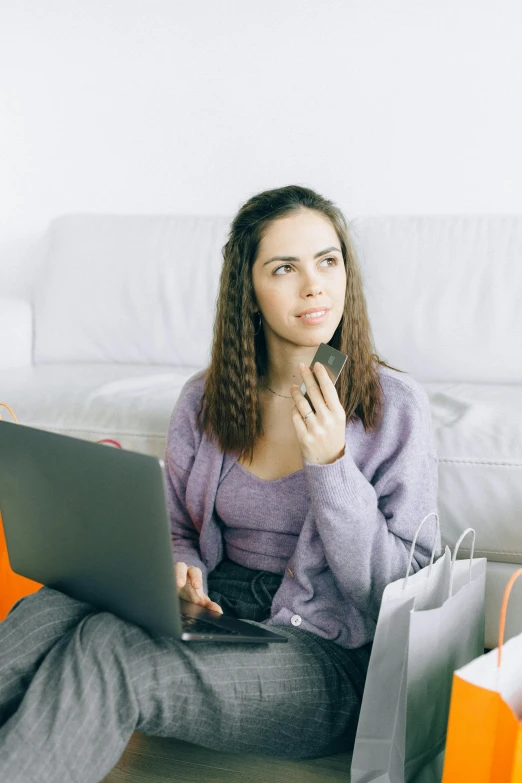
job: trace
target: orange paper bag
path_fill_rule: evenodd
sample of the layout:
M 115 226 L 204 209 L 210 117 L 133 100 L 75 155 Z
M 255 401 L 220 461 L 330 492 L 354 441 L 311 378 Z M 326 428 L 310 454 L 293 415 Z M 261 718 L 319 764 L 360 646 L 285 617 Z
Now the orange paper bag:
M 522 633 L 503 644 L 507 603 L 514 582 L 522 573 L 522 567 L 514 573 L 506 586 L 501 612 L 498 647 L 472 661 L 454 672 L 442 783 L 463 783 L 468 780 L 477 783 L 522 783 Z
M 0 513 L 0 621 L 6 617 L 10 610 L 19 599 L 37 591 L 44 585 L 32 580 L 13 572 L 10 566 L 2 521 L 1 510 Z M 12 415 L 16 423 L 18 423 L 17 419 L 13 411 L 4 403 L 0 403 L 0 406 L 7 408 Z M 1 508 L 1 497 L 0 499 L 0 510 Z
M 13 572 L 10 566 L 4 533 L 1 514 L 0 515 L 0 621 L 6 617 L 10 610 L 18 600 L 40 589 L 43 585 L 39 583 Z

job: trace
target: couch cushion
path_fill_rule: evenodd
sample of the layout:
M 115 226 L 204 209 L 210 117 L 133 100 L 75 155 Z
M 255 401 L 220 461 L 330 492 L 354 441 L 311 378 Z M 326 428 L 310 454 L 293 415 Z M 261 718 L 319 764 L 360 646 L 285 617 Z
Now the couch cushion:
M 189 367 L 95 364 L 46 364 L 34 367 L 0 371 L 0 402 L 5 402 L 12 408 L 20 424 L 34 427 L 94 442 L 104 438 L 111 438 L 120 442 L 123 448 L 164 459 L 168 426 L 173 409 L 184 382 L 201 368 Z M 0 415 L 6 420 L 12 420 L 6 408 L 0 408 Z
M 208 364 L 218 281 L 223 259 L 220 248 L 226 243 L 229 219 L 212 216 L 144 216 L 70 215 L 53 220 L 47 235 L 45 259 L 34 288 L 33 299 L 35 322 L 34 363 L 96 362 L 185 366 L 202 366 Z
M 470 526 L 476 530 L 475 556 L 482 556 L 494 561 L 522 564 L 522 538 L 520 534 L 520 523 L 522 504 L 522 387 L 517 385 L 452 383 L 429 383 L 424 385 L 429 396 L 439 461 L 439 511 L 443 543 L 453 547 L 462 532 Z M 459 553 L 463 556 L 469 556 L 472 539 L 470 534 L 462 543 Z
M 29 367 L 32 363 L 33 333 L 33 310 L 29 300 L 17 297 L 0 297 L 0 338 L 1 342 L 0 355 L 0 370 L 21 367 Z
M 351 232 L 360 260 L 372 331 L 379 354 L 391 364 L 410 373 L 420 381 L 441 382 L 455 380 L 477 383 L 503 383 L 522 384 L 522 310 L 520 296 L 522 288 L 522 215 L 420 215 L 416 216 L 368 216 L 351 221 Z

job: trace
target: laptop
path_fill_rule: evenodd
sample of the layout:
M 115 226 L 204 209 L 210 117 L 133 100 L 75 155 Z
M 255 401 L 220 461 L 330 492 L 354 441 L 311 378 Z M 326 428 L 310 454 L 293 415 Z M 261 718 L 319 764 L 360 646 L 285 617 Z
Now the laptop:
M 154 636 L 165 635 L 187 642 L 265 643 L 288 641 L 285 636 L 195 604 L 179 597 L 175 581 L 175 548 L 171 539 L 163 460 L 135 452 L 117 449 L 11 422 L 0 420 L 0 507 L 11 570 L 15 572 L 138 625 Z

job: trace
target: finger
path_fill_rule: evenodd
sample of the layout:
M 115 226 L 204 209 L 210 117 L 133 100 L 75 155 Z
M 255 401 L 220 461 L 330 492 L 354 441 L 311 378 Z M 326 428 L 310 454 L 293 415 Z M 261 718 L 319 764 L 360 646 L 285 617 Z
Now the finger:
M 198 589 L 194 588 L 194 587 L 189 579 L 183 589 L 184 596 L 193 603 L 201 605 L 204 604 L 206 598 L 204 593 L 202 589 Z
M 191 594 L 193 602 L 197 604 L 218 612 L 223 613 L 223 611 L 219 605 L 215 602 L 210 599 L 209 596 L 204 593 L 202 589 L 194 590 L 191 587 Z
M 176 574 L 176 584 L 178 587 L 182 587 L 186 584 L 187 578 L 187 565 L 182 562 L 176 562 L 175 566 Z
M 298 407 L 294 407 L 291 412 L 292 420 L 300 443 L 304 442 L 304 437 L 310 434 L 303 417 L 297 408 Z M 309 421 L 310 419 L 306 420 Z
M 305 383 L 307 393 L 312 402 L 316 412 L 320 407 L 326 405 L 321 388 L 310 368 L 301 363 L 299 370 Z M 305 416 L 309 411 L 310 406 L 299 388 L 297 394 L 293 396 L 299 409 Z
M 321 391 L 327 407 L 331 410 L 335 409 L 336 405 L 340 404 L 339 396 L 331 377 L 325 366 L 318 362 L 314 363 L 314 373 L 320 385 Z
M 206 605 L 206 607 L 213 611 L 219 612 L 219 613 L 223 614 L 223 610 L 222 609 L 217 603 L 212 601 L 209 598 L 208 601 Z
M 190 579 L 192 586 L 196 589 L 201 588 L 203 584 L 202 577 L 202 571 L 198 567 L 190 566 L 188 569 L 188 576 Z

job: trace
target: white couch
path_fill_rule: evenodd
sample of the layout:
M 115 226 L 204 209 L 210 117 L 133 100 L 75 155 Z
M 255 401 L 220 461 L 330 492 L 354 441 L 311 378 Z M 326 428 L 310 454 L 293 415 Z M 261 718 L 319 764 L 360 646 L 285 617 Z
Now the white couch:
M 66 215 L 53 221 L 44 239 L 30 298 L 0 298 L 0 401 L 11 406 L 21 423 L 94 441 L 108 436 L 119 440 L 123 447 L 164 458 L 169 417 L 185 379 L 208 364 L 223 246 L 227 239 L 230 216 L 154 216 Z M 376 350 L 388 363 L 409 373 L 423 384 L 430 398 L 439 459 L 439 512 L 443 542 L 453 547 L 461 532 L 470 525 L 476 529 L 475 555 L 488 557 L 485 647 L 496 647 L 501 597 L 508 578 L 522 563 L 522 216 L 390 216 L 349 218 L 351 235 L 359 255 Z M 506 639 L 522 631 L 522 591 L 514 589 L 507 617 Z M 471 537 L 464 541 L 458 556 L 469 557 Z

